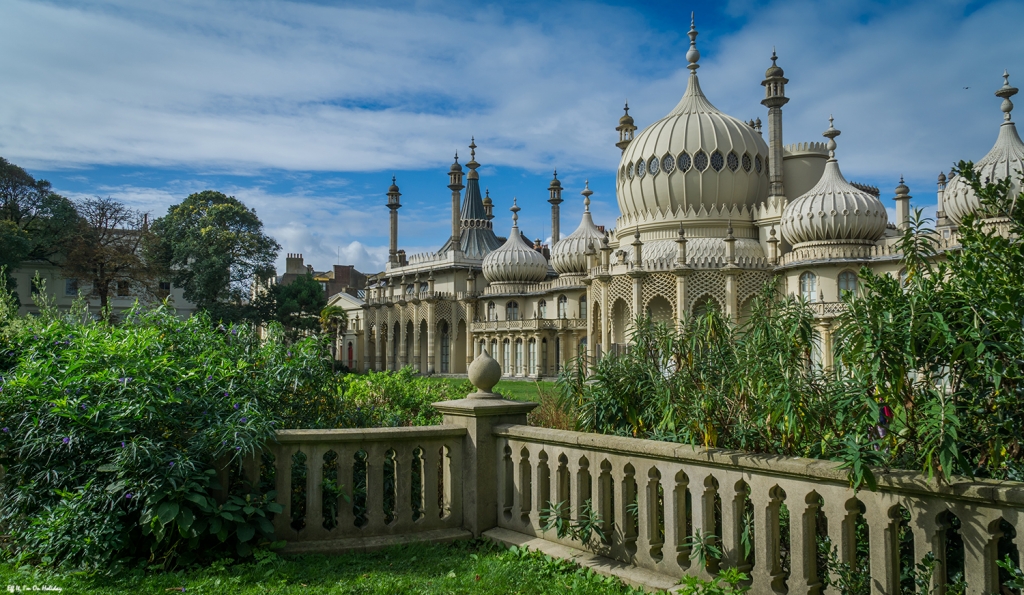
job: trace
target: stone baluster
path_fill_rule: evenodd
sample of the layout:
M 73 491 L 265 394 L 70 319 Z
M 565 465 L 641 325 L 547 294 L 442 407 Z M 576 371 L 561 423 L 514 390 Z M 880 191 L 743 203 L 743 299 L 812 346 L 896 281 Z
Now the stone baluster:
M 281 539 L 293 537 L 295 533 L 291 527 L 291 475 L 292 457 L 298 449 L 293 446 L 280 446 L 275 449 L 275 474 L 277 486 L 277 502 L 283 509 L 281 513 L 275 514 L 273 522 L 276 536 Z
M 955 511 L 961 522 L 961 531 L 964 547 L 964 579 L 967 585 L 967 595 L 985 595 L 999 592 L 1001 586 L 998 579 L 998 567 L 996 563 L 998 556 L 998 540 L 1003 535 L 999 527 L 1001 517 L 999 511 L 994 509 L 958 504 Z
M 803 484 L 792 485 L 787 501 L 790 514 L 790 558 L 791 570 L 787 583 L 790 591 L 815 595 L 819 593 L 822 585 L 818 578 L 816 559 L 817 548 L 816 539 L 816 524 L 819 505 L 817 492 L 808 490 Z
M 333 448 L 338 454 L 337 470 L 338 476 L 338 483 L 349 497 L 341 497 L 338 506 L 338 527 L 343 534 L 356 532 L 354 509 L 354 449 L 344 448 L 339 444 Z
M 378 530 L 385 525 L 384 510 L 384 497 L 383 490 L 385 453 L 388 445 L 377 442 L 368 444 L 365 448 L 367 456 L 366 464 L 367 474 L 366 497 L 366 513 L 367 521 L 366 528 L 372 530 Z
M 325 449 L 322 444 L 302 444 L 302 449 L 306 454 L 306 504 L 305 527 L 302 532 L 305 539 L 313 540 L 324 537 L 326 533 L 323 527 L 322 489 L 323 473 L 323 456 Z
M 869 529 L 870 549 L 870 568 L 872 593 L 877 595 L 895 593 L 899 593 L 899 579 L 900 575 L 898 530 L 900 520 L 898 510 L 898 501 L 893 494 L 864 492 L 859 496 L 864 499 L 865 507 L 864 517 Z
M 413 451 L 416 444 L 404 443 L 395 446 L 395 492 L 396 496 L 395 509 L 395 523 L 397 527 L 408 529 L 413 526 L 412 507 L 412 481 Z

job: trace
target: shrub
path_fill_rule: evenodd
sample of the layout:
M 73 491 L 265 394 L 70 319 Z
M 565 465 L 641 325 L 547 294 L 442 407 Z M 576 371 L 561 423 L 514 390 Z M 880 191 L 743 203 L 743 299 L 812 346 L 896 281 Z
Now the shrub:
M 11 539 L 6 553 L 20 562 L 98 569 L 140 558 L 167 567 L 226 552 L 244 557 L 255 547 L 270 545 L 273 533 L 269 518 L 278 510 L 273 493 L 261 494 L 244 482 L 219 487 L 215 470 L 219 465 L 235 466 L 267 440 L 284 420 L 334 414 L 339 402 L 322 345 L 313 338 L 286 345 L 275 327 L 264 341 L 248 326 L 216 326 L 202 313 L 184 321 L 164 307 L 131 310 L 118 327 L 90 320 L 83 304 L 62 315 L 44 304 L 42 316 L 12 321 L 9 315 L 0 334 L 0 460 L 7 471 L 0 484 L 0 524 Z M 213 498 L 217 489 L 229 490 L 226 500 Z

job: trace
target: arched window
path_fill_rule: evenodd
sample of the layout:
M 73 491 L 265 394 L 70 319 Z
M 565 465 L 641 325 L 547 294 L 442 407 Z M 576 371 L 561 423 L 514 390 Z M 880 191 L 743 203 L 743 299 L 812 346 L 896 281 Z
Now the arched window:
M 442 321 L 441 326 L 440 348 L 441 358 L 441 373 L 449 373 L 450 369 L 450 345 L 449 328 L 446 321 Z
M 510 321 L 519 320 L 519 307 L 517 301 L 509 301 L 506 305 L 506 314 L 505 312 L 506 320 Z
M 542 319 L 546 318 L 547 313 L 546 308 L 546 301 L 541 299 L 538 303 L 538 318 Z
M 559 319 L 563 319 L 567 317 L 567 297 L 563 295 L 558 297 L 557 304 L 557 316 Z
M 846 301 L 856 295 L 857 283 L 857 275 L 851 271 L 843 271 L 839 276 L 838 280 L 839 294 L 841 300 Z
M 487 305 L 487 321 L 493 321 L 497 320 L 496 311 L 494 302 L 489 302 Z
M 537 376 L 539 375 L 537 364 L 537 344 L 535 339 L 530 339 L 528 345 L 528 375 Z
M 817 301 L 817 278 L 815 274 L 811 272 L 805 272 L 800 277 L 800 294 L 803 300 L 809 303 L 813 303 Z
M 586 295 L 584 295 L 579 298 L 579 319 L 587 319 L 587 310 Z
M 909 274 L 907 268 L 903 268 L 899 271 L 898 275 L 901 286 L 906 287 L 909 281 Z
M 525 375 L 524 347 L 522 339 L 517 339 L 515 345 L 515 367 L 516 375 L 521 376 Z

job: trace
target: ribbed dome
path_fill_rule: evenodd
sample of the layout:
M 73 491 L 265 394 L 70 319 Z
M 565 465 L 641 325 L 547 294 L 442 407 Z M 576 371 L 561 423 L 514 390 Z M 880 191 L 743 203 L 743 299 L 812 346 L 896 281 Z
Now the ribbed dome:
M 543 281 L 547 274 L 548 266 L 547 261 L 544 256 L 535 250 L 523 240 L 517 225 L 519 208 L 514 201 L 512 209 L 513 213 L 513 225 L 507 240 L 502 246 L 490 252 L 484 257 L 482 265 L 483 273 L 488 282 L 496 284 L 505 283 L 533 283 Z
M 725 206 L 753 207 L 766 197 L 769 185 L 767 164 L 768 148 L 761 136 L 749 125 L 720 111 L 712 105 L 702 91 L 694 68 L 685 93 L 678 104 L 668 115 L 647 127 L 632 140 L 623 153 L 618 173 L 618 204 L 624 219 L 631 223 L 643 221 L 645 212 L 678 214 L 659 222 L 659 227 L 675 227 L 691 209 L 695 212 Z
M 980 175 L 982 182 L 988 181 L 994 183 L 1007 178 L 1011 178 L 1010 195 L 1017 196 L 1022 190 L 1020 180 L 1021 172 L 1024 172 L 1024 145 L 1010 116 L 1013 106 L 1009 98 L 1016 94 L 1017 89 L 1009 86 L 1008 75 L 1004 73 L 1004 86 L 995 94 L 1003 99 L 1002 109 L 1005 120 L 1001 126 L 995 145 L 982 159 L 975 164 L 975 169 Z M 980 212 L 982 205 L 970 186 L 962 177 L 956 176 L 947 186 L 943 195 L 944 211 L 959 224 L 968 213 Z
M 846 242 L 863 243 L 874 242 L 883 236 L 887 222 L 887 214 L 884 206 L 877 197 L 855 187 L 844 178 L 834 155 L 836 145 L 834 138 L 840 134 L 830 123 L 830 127 L 823 135 L 829 138 L 828 147 L 830 156 L 821 178 L 813 188 L 786 206 L 781 219 L 783 237 L 795 246 L 807 242 Z
M 593 192 L 589 190 L 589 183 L 582 193 L 585 197 L 584 204 L 585 208 L 580 225 L 574 232 L 554 245 L 551 251 L 551 263 L 556 272 L 560 274 L 583 274 L 587 272 L 587 260 L 586 253 L 589 244 L 593 241 L 594 249 L 599 248 L 604 235 L 594 224 L 589 210 L 590 198 Z

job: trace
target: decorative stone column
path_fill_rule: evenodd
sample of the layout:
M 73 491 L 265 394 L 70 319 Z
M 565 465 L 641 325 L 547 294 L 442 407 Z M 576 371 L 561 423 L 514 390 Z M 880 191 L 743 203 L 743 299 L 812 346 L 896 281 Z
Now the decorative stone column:
M 501 366 L 485 351 L 473 361 L 468 370 L 469 381 L 479 390 L 460 400 L 439 402 L 432 405 L 443 414 L 443 425 L 462 427 L 467 429 L 463 450 L 462 489 L 464 527 L 477 537 L 498 524 L 498 501 L 500 441 L 493 436 L 493 428 L 498 425 L 527 423 L 527 413 L 538 405 L 533 402 L 520 402 L 507 400 L 491 392 L 502 376 Z
M 427 370 L 427 374 L 433 375 L 436 369 L 435 354 L 435 335 L 436 319 L 435 317 L 436 303 L 431 303 L 428 310 L 427 323 L 427 357 L 428 361 Z

